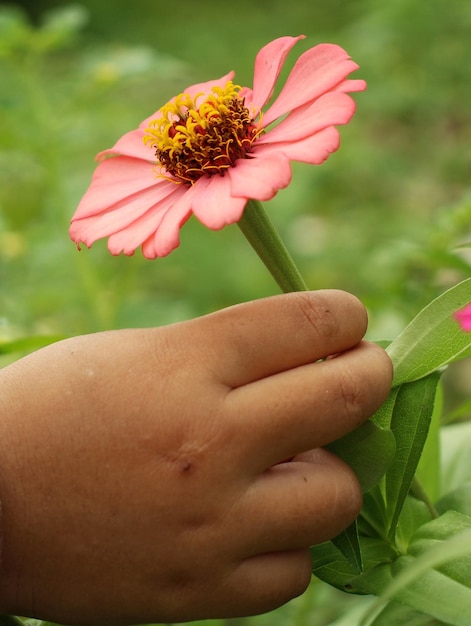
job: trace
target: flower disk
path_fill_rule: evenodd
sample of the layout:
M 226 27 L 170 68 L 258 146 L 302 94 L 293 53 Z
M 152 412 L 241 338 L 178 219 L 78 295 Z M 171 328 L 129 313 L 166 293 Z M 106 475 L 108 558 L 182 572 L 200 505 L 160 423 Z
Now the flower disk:
M 239 96 L 240 87 L 228 81 L 224 87 L 214 86 L 209 96 L 198 106 L 197 101 L 201 94 L 193 98 L 187 93 L 183 93 L 160 109 L 161 117 L 150 122 L 143 140 L 154 148 L 156 157 L 168 174 L 183 183 L 192 184 L 202 176 L 223 175 L 228 168 L 233 167 L 238 159 L 248 158 L 253 142 L 262 131 L 252 122 L 249 110 L 245 106 L 244 100 Z

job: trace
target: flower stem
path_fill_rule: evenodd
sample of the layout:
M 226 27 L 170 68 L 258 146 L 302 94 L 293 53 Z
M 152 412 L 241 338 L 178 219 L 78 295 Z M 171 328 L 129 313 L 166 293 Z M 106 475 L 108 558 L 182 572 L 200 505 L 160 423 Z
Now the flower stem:
M 295 263 L 275 227 L 260 202 L 256 200 L 249 200 L 242 217 L 238 223 L 242 232 L 271 274 L 283 292 L 304 291 L 309 290 Z

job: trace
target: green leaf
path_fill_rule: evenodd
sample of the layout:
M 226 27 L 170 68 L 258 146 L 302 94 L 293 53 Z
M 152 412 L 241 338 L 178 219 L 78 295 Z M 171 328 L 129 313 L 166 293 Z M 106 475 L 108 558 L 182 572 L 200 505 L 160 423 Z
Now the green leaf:
M 430 424 L 429 430 L 424 447 L 422 451 L 417 469 L 416 474 L 423 488 L 432 502 L 436 501 L 440 496 L 441 482 L 440 470 L 441 452 L 440 441 L 441 423 L 443 412 L 443 391 L 441 383 L 437 384 L 437 392 L 435 398 L 435 402 Z
M 373 593 L 379 596 L 384 589 L 388 592 L 383 595 L 383 600 L 387 600 L 392 597 L 418 611 L 436 618 L 454 626 L 469 626 L 469 608 L 471 604 L 471 589 L 462 585 L 433 569 L 423 570 L 417 566 L 417 559 L 409 556 L 403 556 L 392 564 L 384 564 L 370 570 L 363 580 L 357 579 L 350 581 L 353 590 L 357 593 Z M 411 579 L 412 575 L 418 576 L 415 580 Z
M 359 626 L 362 617 L 366 609 L 373 601 L 373 597 L 369 598 L 366 596 L 353 598 L 350 600 L 347 598 L 343 599 L 342 605 L 335 613 L 341 613 L 334 621 L 330 621 L 332 605 L 327 597 L 325 602 L 319 607 L 321 611 L 311 612 L 310 619 L 299 624 L 299 626 L 320 626 L 328 623 L 328 626 Z M 298 622 L 294 621 L 288 626 L 298 626 Z M 323 611 L 323 607 L 327 607 L 328 612 Z M 269 623 L 267 626 L 271 626 Z
M 344 591 L 362 594 L 364 592 L 357 589 L 353 590 L 351 586 L 351 581 L 357 574 L 355 567 L 341 553 L 331 541 L 311 547 L 312 571 L 315 576 L 333 586 Z M 397 551 L 389 544 L 378 538 L 360 536 L 359 540 L 364 572 L 382 563 L 391 563 L 397 556 Z
M 410 608 L 409 607 L 394 601 L 388 604 L 376 617 L 373 621 L 369 623 L 369 626 L 438 626 L 442 625 L 447 626 L 442 622 L 438 622 L 436 619 Z
M 365 617 L 370 617 L 385 602 L 394 599 L 418 611 L 455 626 L 469 626 L 469 607 L 471 607 L 471 518 L 450 510 L 444 515 L 425 524 L 417 530 L 410 544 L 408 554 L 400 557 L 390 564 L 384 563 L 370 569 L 363 574 L 348 581 L 355 593 L 370 593 L 381 596 Z
M 405 499 L 397 524 L 395 538 L 395 544 L 402 553 L 406 552 L 411 541 L 416 531 L 422 526 L 431 520 L 431 514 L 425 503 L 409 495 Z
M 371 537 L 377 537 L 384 540 L 388 539 L 388 532 L 389 526 L 386 511 L 385 497 L 383 491 L 384 481 L 363 495 L 363 505 L 357 521 L 360 534 Z
M 336 537 L 331 540 L 332 542 L 347 559 L 357 573 L 361 573 L 363 569 L 363 565 L 359 540 L 357 523 L 355 520 L 351 525 Z
M 343 437 L 327 445 L 326 448 L 346 462 L 354 471 L 360 483 L 363 492 L 367 491 L 377 484 L 385 473 L 394 456 L 396 445 L 393 433 L 388 429 L 381 428 L 372 421 L 368 421 Z
M 471 301 L 471 277 L 453 287 L 434 300 L 418 314 L 399 336 L 391 343 L 387 350 L 394 364 L 394 386 L 424 377 L 436 370 L 454 361 L 471 355 L 471 333 L 464 332 L 453 317 L 454 313 Z
M 399 387 L 395 387 L 391 389 L 391 390 L 387 399 L 377 412 L 375 413 L 371 419 L 375 424 L 384 429 L 389 429 L 390 427 L 392 415 L 393 413 L 397 395 L 399 391 Z
M 396 454 L 386 473 L 385 480 L 386 508 L 389 521 L 389 536 L 393 537 L 398 519 L 405 499 L 408 493 L 428 434 L 439 377 L 439 373 L 433 373 L 425 378 L 401 386 L 397 395 L 391 419 L 391 428 L 396 440 Z
M 408 554 L 416 557 L 430 553 L 432 549 L 436 547 L 437 542 L 446 542 L 448 539 L 466 531 L 469 533 L 468 544 L 468 554 L 464 545 L 458 559 L 451 560 L 447 557 L 445 562 L 436 564 L 436 569 L 457 582 L 470 588 L 471 590 L 471 517 L 453 510 L 449 510 L 438 518 L 422 526 L 417 530 L 409 547 Z

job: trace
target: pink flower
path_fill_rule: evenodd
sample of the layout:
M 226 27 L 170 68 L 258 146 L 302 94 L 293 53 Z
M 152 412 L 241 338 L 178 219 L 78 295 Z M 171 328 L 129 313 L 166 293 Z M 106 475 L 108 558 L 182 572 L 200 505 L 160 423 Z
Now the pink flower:
M 454 315 L 454 317 L 458 322 L 463 331 L 471 332 L 471 302 L 463 308 L 457 311 Z
M 89 246 L 98 239 L 107 237 L 110 253 L 131 255 L 141 245 L 145 257 L 151 259 L 166 255 L 179 245 L 179 229 L 193 213 L 206 227 L 216 230 L 240 220 L 248 199 L 269 200 L 291 181 L 291 160 L 320 165 L 339 145 L 339 134 L 335 126 L 348 123 L 355 111 L 355 103 L 346 93 L 365 90 L 364 80 L 347 80 L 347 76 L 359 67 L 338 45 L 322 44 L 308 50 L 299 57 L 278 97 L 262 114 L 262 109 L 270 99 L 287 54 L 303 36 L 277 38 L 260 50 L 255 61 L 253 89 L 233 85 L 234 71 L 219 79 L 191 86 L 140 124 L 138 128 L 122 136 L 113 147 L 97 154 L 98 165 L 89 188 L 82 199 L 72 219 L 70 235 L 74 242 Z

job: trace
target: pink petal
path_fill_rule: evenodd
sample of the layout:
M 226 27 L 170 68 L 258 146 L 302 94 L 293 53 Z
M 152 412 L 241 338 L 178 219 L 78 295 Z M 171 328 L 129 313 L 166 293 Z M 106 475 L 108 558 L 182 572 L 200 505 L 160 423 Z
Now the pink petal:
M 128 198 L 146 189 L 158 187 L 161 192 L 165 194 L 167 189 L 170 191 L 175 184 L 163 178 L 158 178 L 156 169 L 146 161 L 122 156 L 108 159 L 98 165 L 95 171 L 90 185 L 78 206 L 72 220 L 80 219 L 103 213 L 117 203 L 121 203 Z
M 337 45 L 329 44 L 320 44 L 301 55 L 292 70 L 280 94 L 273 104 L 264 115 L 263 122 L 265 126 L 292 110 L 314 100 L 324 93 L 333 89 L 353 71 L 358 69 L 358 65 L 350 59 L 346 51 Z
M 191 187 L 186 187 L 184 195 L 166 212 L 161 224 L 156 232 L 144 242 L 142 249 L 145 257 L 150 259 L 165 256 L 179 245 L 179 233 L 180 229 L 194 210 L 195 199 L 202 193 L 209 183 L 210 179 L 202 177 L 200 186 L 198 181 Z
M 454 313 L 454 317 L 458 322 L 462 330 L 466 332 L 471 332 L 471 302 L 463 308 Z
M 245 100 L 245 104 L 246 106 L 251 108 L 252 109 L 251 103 L 253 99 L 253 90 L 248 87 L 244 86 L 243 86 L 239 92 L 239 96 L 243 99 Z M 257 116 L 258 110 L 257 113 L 256 113 L 252 115 L 252 119 L 253 119 Z
M 192 212 L 187 208 L 182 212 L 178 197 L 183 198 L 186 192 L 186 188 L 180 188 L 178 193 L 151 207 L 149 211 L 123 230 L 114 234 L 109 237 L 108 246 L 111 253 L 116 255 L 121 253 L 132 254 L 143 243 L 143 255 L 153 259 L 157 256 L 164 256 L 178 246 L 179 242 L 178 230 L 189 217 Z M 144 245 L 150 240 L 156 242 L 151 258 L 144 252 Z M 171 226 L 171 236 L 169 236 L 170 229 Z
M 102 151 L 97 154 L 95 158 L 98 162 L 102 162 L 107 157 L 118 155 L 131 157 L 151 162 L 156 163 L 155 150 L 150 144 L 144 144 L 143 138 L 144 136 L 147 125 L 131 131 L 122 136 L 114 145 L 113 147 Z
M 192 210 L 196 217 L 205 225 L 214 230 L 218 230 L 227 225 L 238 221 L 242 215 L 246 203 L 248 198 L 245 194 L 243 197 L 234 197 L 231 194 L 231 180 L 229 174 L 232 169 L 223 176 L 204 177 L 199 179 L 193 187 L 194 191 L 194 196 L 192 200 Z
M 257 55 L 255 62 L 253 89 L 253 93 L 246 92 L 240 95 L 246 97 L 247 103 L 253 111 L 254 118 L 271 97 L 273 92 L 274 86 L 282 68 L 288 53 L 299 40 L 304 38 L 304 35 L 296 37 L 282 37 L 274 40 L 262 48 Z
M 88 246 L 98 239 L 110 236 L 110 244 L 112 236 L 120 233 L 123 237 L 123 243 L 119 243 L 120 249 L 116 251 L 109 247 L 113 254 L 118 254 L 123 251 L 127 254 L 131 254 L 147 237 L 159 227 L 165 213 L 178 199 L 186 191 L 183 187 L 172 184 L 173 189 L 168 187 L 165 194 L 159 189 L 151 189 L 145 190 L 111 207 L 104 213 L 72 222 L 70 233 L 74 241 L 82 242 Z
M 297 109 L 264 135 L 258 140 L 257 144 L 280 142 L 299 141 L 329 126 L 340 125 L 348 123 L 354 114 L 356 105 L 351 97 L 341 92 L 330 92 L 323 95 L 313 102 Z
M 159 211 L 148 211 L 144 216 L 132 223 L 124 229 L 109 236 L 108 243 L 108 249 L 114 255 L 118 255 L 122 253 L 126 255 L 132 255 L 149 237 L 153 237 L 160 228 L 165 214 L 163 206 L 159 206 Z
M 255 154 L 262 156 L 268 156 L 282 152 L 291 160 L 303 162 L 318 165 L 322 163 L 327 159 L 329 155 L 337 150 L 340 144 L 340 136 L 338 131 L 334 126 L 330 126 L 313 135 L 296 142 L 290 142 L 268 143 L 256 146 Z
M 345 93 L 351 93 L 356 92 L 365 91 L 367 87 L 366 81 L 359 79 L 346 79 L 337 85 L 332 91 L 339 91 Z
M 231 168 L 228 172 L 231 182 L 231 194 L 237 197 L 250 198 L 260 200 L 268 200 L 275 196 L 279 189 L 286 187 L 291 182 L 291 169 L 289 160 L 283 152 L 279 151 L 274 151 L 266 155 L 259 154 L 255 151 L 254 158 L 241 160 L 237 161 L 235 167 Z

